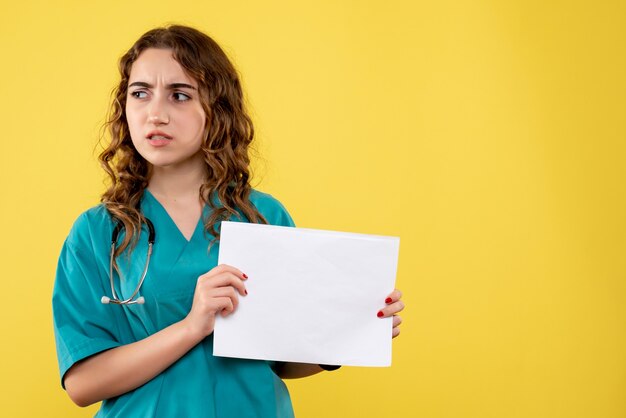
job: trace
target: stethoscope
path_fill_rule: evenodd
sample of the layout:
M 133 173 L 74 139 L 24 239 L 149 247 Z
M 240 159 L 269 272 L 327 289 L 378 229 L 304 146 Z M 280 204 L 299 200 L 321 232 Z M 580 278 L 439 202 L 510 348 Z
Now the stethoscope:
M 124 223 L 118 222 L 115 227 L 112 234 L 110 254 L 109 273 L 112 297 L 102 296 L 101 303 L 106 304 L 128 305 L 137 304 L 144 304 L 145 300 L 143 296 L 141 296 L 135 299 L 145 279 L 148 269 L 155 239 L 155 230 L 153 224 L 148 218 L 144 217 L 144 221 L 147 226 L 149 234 L 148 241 L 148 246 L 146 262 L 141 278 L 135 290 L 128 299 L 120 300 L 115 290 L 114 283 L 114 265 L 115 251 L 119 234 L 124 229 L 125 231 Z

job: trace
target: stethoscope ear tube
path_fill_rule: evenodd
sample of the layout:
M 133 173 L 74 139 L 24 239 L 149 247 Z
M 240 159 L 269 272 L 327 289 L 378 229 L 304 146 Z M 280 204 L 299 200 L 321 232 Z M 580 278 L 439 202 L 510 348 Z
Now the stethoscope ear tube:
M 114 228 L 112 235 L 110 252 L 109 275 L 112 297 L 102 296 L 101 301 L 102 304 L 133 305 L 131 304 L 144 304 L 145 300 L 143 296 L 140 296 L 134 299 L 140 290 L 147 274 L 155 240 L 155 230 L 153 224 L 148 218 L 144 218 L 146 224 L 148 228 L 149 235 L 148 240 L 148 248 L 146 261 L 141 278 L 135 290 L 128 299 L 120 300 L 116 293 L 114 283 L 114 267 L 115 251 L 119 234 L 124 227 L 123 223 L 118 222 Z

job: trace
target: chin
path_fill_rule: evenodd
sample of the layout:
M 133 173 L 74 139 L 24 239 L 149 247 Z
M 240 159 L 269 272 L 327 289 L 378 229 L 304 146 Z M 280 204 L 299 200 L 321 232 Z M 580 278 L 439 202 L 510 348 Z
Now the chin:
M 149 158 L 151 159 L 146 159 L 150 165 L 154 168 L 172 169 L 177 168 L 181 168 L 197 164 L 201 165 L 204 164 L 200 161 L 189 158 L 184 159 L 162 158 Z

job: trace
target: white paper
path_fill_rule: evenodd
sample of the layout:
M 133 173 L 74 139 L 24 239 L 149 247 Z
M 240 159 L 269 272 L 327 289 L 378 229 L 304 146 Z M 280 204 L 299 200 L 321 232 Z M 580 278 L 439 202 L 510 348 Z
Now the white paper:
M 245 283 L 249 295 L 240 297 L 237 311 L 225 318 L 217 317 L 214 333 L 214 355 L 218 356 L 306 363 L 360 366 L 389 366 L 391 362 L 391 340 L 392 318 L 377 318 L 377 312 L 385 306 L 384 300 L 394 289 L 400 238 L 222 221 L 218 263 L 235 266 L 249 276 Z

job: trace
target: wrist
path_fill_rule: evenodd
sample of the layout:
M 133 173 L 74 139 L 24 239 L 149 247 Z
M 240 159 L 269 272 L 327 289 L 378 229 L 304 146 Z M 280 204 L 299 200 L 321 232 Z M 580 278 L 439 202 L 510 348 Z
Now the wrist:
M 340 365 L 331 365 L 319 364 L 319 367 L 326 371 L 334 371 L 340 368 L 342 366 Z
M 203 331 L 203 330 L 198 327 L 194 325 L 193 321 L 190 320 L 188 316 L 179 322 L 180 327 L 183 334 L 183 338 L 194 344 L 194 345 L 198 343 L 202 340 L 207 336 Z

